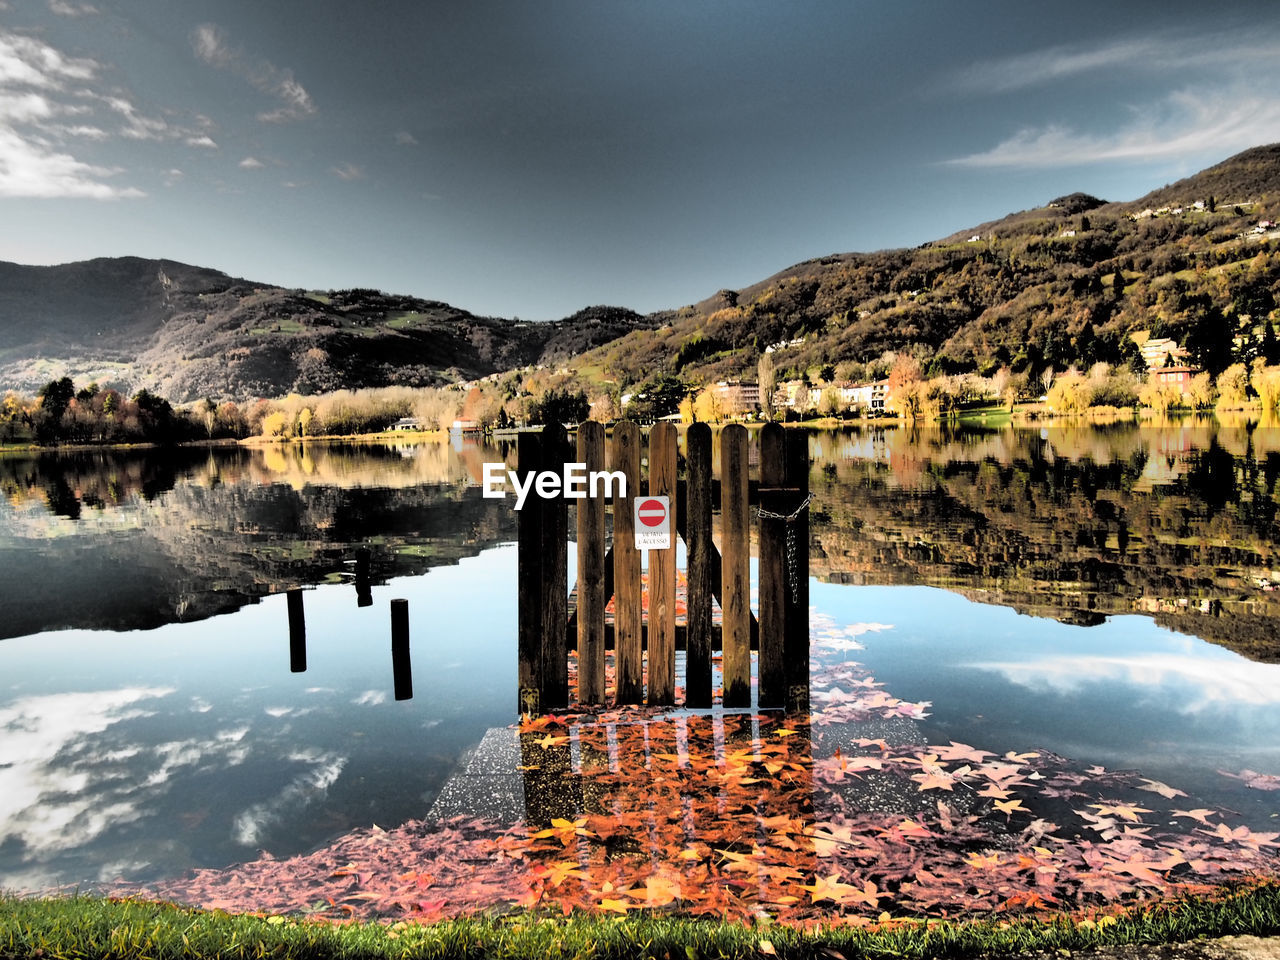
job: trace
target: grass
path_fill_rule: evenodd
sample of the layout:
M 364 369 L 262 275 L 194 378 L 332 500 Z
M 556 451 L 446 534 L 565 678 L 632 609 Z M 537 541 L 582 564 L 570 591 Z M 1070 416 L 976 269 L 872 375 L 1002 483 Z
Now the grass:
M 1081 920 L 1058 914 L 1041 920 L 996 917 L 965 922 L 892 919 L 869 927 L 839 927 L 801 930 L 763 922 L 749 926 L 707 920 L 685 920 L 657 914 L 602 917 L 546 918 L 527 914 L 457 919 L 430 924 L 380 923 L 331 924 L 298 918 L 202 912 L 160 903 L 79 898 L 47 900 L 0 899 L 0 958 L 233 958 L 367 958 L 520 957 L 589 960 L 612 958 L 670 958 L 676 960 L 761 957 L 971 957 L 1088 949 L 1104 946 L 1182 942 L 1209 936 L 1280 934 L 1280 885 L 1264 880 L 1215 898 L 1194 898 Z

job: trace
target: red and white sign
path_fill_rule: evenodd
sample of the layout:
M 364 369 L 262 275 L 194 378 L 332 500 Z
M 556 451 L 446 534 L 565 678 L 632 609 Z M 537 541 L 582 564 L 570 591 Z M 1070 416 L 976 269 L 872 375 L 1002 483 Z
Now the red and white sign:
M 669 549 L 671 545 L 670 496 L 648 496 L 636 498 L 634 502 L 635 536 L 635 545 L 637 549 Z

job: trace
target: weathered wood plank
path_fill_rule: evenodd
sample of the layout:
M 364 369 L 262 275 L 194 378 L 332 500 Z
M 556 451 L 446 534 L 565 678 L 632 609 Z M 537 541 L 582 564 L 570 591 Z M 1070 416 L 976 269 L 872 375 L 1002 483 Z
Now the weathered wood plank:
M 624 421 L 614 425 L 612 444 L 612 470 L 621 472 L 626 478 L 626 495 L 613 497 L 613 532 L 615 619 L 617 633 L 616 662 L 616 703 L 621 704 L 638 704 L 643 702 L 641 560 L 639 551 L 635 548 L 633 502 L 639 490 L 641 441 L 640 429 L 635 423 Z
M 649 550 L 649 587 L 648 704 L 653 705 L 674 705 L 675 672 L 676 557 L 674 523 L 670 546 L 667 550 Z M 668 496 L 673 510 L 677 499 L 677 431 L 674 424 L 662 422 L 654 425 L 649 436 L 649 494 L 653 496 Z
M 785 706 L 787 694 L 784 654 L 787 612 L 786 539 L 786 521 L 766 516 L 765 513 L 788 514 L 790 497 L 782 492 L 772 492 L 767 489 L 784 487 L 787 479 L 787 442 L 784 428 L 778 423 L 767 423 L 760 432 L 760 464 L 761 510 L 758 545 L 760 635 L 758 661 L 758 707 L 763 708 L 780 708 Z
M 751 698 L 750 675 L 750 586 L 749 572 L 750 542 L 747 481 L 748 477 L 748 433 L 742 424 L 731 424 L 721 433 L 722 523 L 722 582 L 724 705 L 733 707 L 750 706 Z
M 605 692 L 605 537 L 605 499 L 592 496 L 589 489 L 587 498 L 577 501 L 576 512 L 577 552 L 577 601 L 576 605 L 578 666 L 578 702 L 590 705 L 603 704 Z M 585 464 L 588 476 L 605 468 L 605 432 L 602 424 L 590 420 L 579 427 L 577 435 L 577 460 Z
M 542 713 L 543 668 L 542 643 L 543 617 L 542 511 L 535 500 L 527 500 L 524 509 L 517 512 L 518 541 L 518 654 L 518 694 L 517 711 L 533 717 Z M 518 435 L 518 470 L 521 474 L 542 469 L 542 449 L 540 433 L 523 432 Z
M 809 650 L 810 640 L 809 615 L 809 532 L 811 511 L 806 508 L 792 522 L 794 541 L 795 591 L 791 591 L 789 570 L 787 574 L 787 608 L 783 655 L 786 670 L 787 696 L 786 708 L 794 713 L 809 711 L 810 693 Z M 787 485 L 795 488 L 793 510 L 804 502 L 810 491 L 809 472 L 808 431 L 794 429 L 787 438 Z
M 687 448 L 686 458 L 688 474 L 686 486 L 684 526 L 688 568 L 686 667 L 686 706 L 700 708 L 712 706 L 712 597 L 714 593 L 712 555 L 720 559 L 712 541 L 712 439 L 710 427 L 704 423 L 695 423 L 689 427 L 686 440 Z
M 542 639 L 543 674 L 543 711 L 568 707 L 568 668 L 564 625 L 567 619 L 568 578 L 567 574 L 568 502 L 562 495 L 546 498 L 538 497 L 535 505 L 542 509 L 543 616 Z M 568 441 L 563 424 L 553 423 L 546 426 L 542 433 L 542 469 L 562 475 L 564 463 L 570 459 Z

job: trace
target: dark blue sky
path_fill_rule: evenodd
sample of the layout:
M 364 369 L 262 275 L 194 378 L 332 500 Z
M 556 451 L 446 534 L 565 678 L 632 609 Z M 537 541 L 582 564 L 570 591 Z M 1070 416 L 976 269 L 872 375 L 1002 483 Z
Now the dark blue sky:
M 123 253 L 172 258 L 267 282 L 308 287 L 369 286 L 438 299 L 481 313 L 547 320 L 599 302 L 650 310 L 696 302 L 721 288 L 744 286 L 811 256 L 916 244 L 1079 189 L 1126 201 L 1253 145 L 1280 140 L 1280 8 L 1271 0 L 1211 7 L 1202 3 L 845 2 L 480 2 L 288 0 L 0 0 L 0 259 L 43 264 Z

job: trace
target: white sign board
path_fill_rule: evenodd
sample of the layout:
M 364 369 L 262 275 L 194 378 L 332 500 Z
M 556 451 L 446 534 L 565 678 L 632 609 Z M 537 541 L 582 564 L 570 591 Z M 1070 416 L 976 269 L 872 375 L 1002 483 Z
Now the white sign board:
M 668 549 L 672 546 L 670 496 L 641 496 L 634 499 L 634 515 L 635 545 L 637 549 Z

